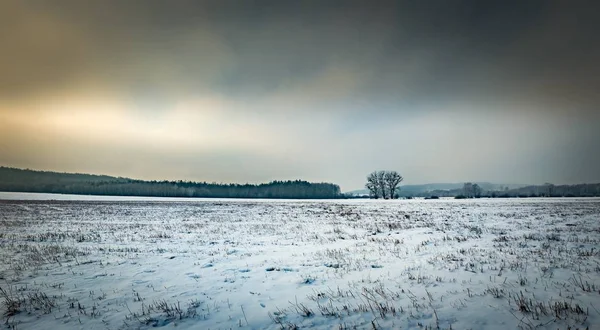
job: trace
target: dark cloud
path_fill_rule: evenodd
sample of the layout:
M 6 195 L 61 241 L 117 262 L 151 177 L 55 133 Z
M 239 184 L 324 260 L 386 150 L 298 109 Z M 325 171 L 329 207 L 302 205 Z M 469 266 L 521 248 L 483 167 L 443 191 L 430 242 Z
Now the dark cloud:
M 582 87 L 596 79 L 598 47 L 595 36 L 594 2 L 574 3 L 539 1 L 515 2 L 443 1 L 407 2 L 369 2 L 207 1 L 182 1 L 175 4 L 159 1 L 61 1 L 55 2 L 6 2 L 3 41 L 9 51 L 2 63 L 4 86 L 16 90 L 42 88 L 88 80 L 118 85 L 136 96 L 139 90 L 150 90 L 154 93 L 191 92 L 207 88 L 229 94 L 254 96 L 267 94 L 300 81 L 310 80 L 331 66 L 344 65 L 359 69 L 363 86 L 361 97 L 391 98 L 417 103 L 426 96 L 434 100 L 486 94 L 495 94 L 497 90 L 514 93 L 524 88 L 531 93 L 547 97 L 545 88 Z M 577 88 L 579 95 L 590 92 Z M 548 86 L 539 88 L 540 80 Z

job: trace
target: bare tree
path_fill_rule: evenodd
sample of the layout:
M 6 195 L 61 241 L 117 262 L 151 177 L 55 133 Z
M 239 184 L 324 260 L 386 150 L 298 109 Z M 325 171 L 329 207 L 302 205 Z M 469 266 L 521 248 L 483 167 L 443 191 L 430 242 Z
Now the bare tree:
M 473 197 L 478 198 L 480 198 L 481 197 L 482 189 L 479 185 L 475 183 L 472 186 Z
M 464 182 L 463 189 L 463 193 L 465 197 L 469 198 L 473 197 L 473 184 L 469 182 L 465 183 Z
M 387 190 L 390 199 L 394 199 L 396 196 L 396 192 L 398 188 L 398 186 L 403 180 L 403 178 L 398 172 L 394 171 L 386 171 L 384 177 L 386 187 L 387 185 Z
M 371 172 L 367 177 L 367 182 L 365 186 L 369 191 L 369 194 L 371 198 L 373 198 L 377 199 L 380 197 L 379 190 L 379 186 L 377 172 Z
M 391 199 L 395 198 L 395 194 L 398 186 L 403 179 L 401 175 L 395 171 L 374 171 L 367 176 L 367 182 L 365 186 L 369 191 L 370 196 L 373 198 L 378 198 Z
M 552 197 L 554 194 L 554 188 L 555 188 L 554 184 L 550 183 L 546 183 L 544 184 L 546 192 L 545 193 L 546 197 Z
M 467 198 L 477 198 L 481 197 L 482 192 L 482 188 L 477 184 L 468 182 L 463 184 L 463 196 Z
M 382 198 L 387 199 L 388 193 L 387 195 L 385 180 L 385 171 L 377 171 L 376 173 L 378 186 L 379 194 Z

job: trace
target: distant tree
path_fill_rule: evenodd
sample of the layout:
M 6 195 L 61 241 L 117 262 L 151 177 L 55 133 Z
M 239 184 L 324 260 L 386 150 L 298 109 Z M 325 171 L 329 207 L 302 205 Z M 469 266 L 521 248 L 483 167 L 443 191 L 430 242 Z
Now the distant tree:
M 378 171 L 374 171 L 367 176 L 367 182 L 365 186 L 369 191 L 369 194 L 371 198 L 373 198 L 377 199 L 381 197 L 382 197 L 379 183 Z
M 555 187 L 554 184 L 550 183 L 545 183 L 544 185 L 545 195 L 548 197 L 552 197 L 554 194 Z
M 465 183 L 464 182 L 463 189 L 463 195 L 468 198 L 474 197 L 473 196 L 473 184 L 469 182 Z
M 387 171 L 384 176 L 385 184 L 386 185 L 390 200 L 391 199 L 397 198 L 396 194 L 398 187 L 398 186 L 403 180 L 403 178 L 398 172 L 394 171 Z
M 379 194 L 382 198 L 387 199 L 388 199 L 388 195 L 385 182 L 385 171 L 377 171 L 377 178 Z
M 473 196 L 471 197 L 480 198 L 482 193 L 482 188 L 477 184 L 473 184 L 472 186 L 472 190 Z
M 479 185 L 475 183 L 467 182 L 468 183 L 464 183 L 461 196 L 463 196 L 466 198 L 477 198 L 481 197 L 482 193 L 482 189 Z
M 398 172 L 394 171 L 374 171 L 367 176 L 367 182 L 365 186 L 369 191 L 369 195 L 373 198 L 379 199 L 377 198 L 391 199 L 396 198 L 396 193 L 399 185 L 403 178 Z

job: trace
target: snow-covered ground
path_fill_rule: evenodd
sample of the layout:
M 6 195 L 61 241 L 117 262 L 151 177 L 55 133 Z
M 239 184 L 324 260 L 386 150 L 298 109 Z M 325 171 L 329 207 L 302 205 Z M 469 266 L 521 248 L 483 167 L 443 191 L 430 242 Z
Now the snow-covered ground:
M 21 329 L 118 329 L 162 327 L 184 329 L 278 329 L 282 328 L 387 329 L 534 329 L 600 329 L 600 199 L 515 199 L 366 201 L 158 200 L 154 199 L 48 200 L 41 198 L 10 198 L 4 195 L 0 201 L 0 311 L 3 327 Z

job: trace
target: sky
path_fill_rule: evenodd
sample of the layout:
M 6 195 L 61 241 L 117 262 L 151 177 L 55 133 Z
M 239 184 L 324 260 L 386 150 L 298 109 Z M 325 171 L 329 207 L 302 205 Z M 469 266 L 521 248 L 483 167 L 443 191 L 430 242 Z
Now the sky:
M 248 1 L 74 1 L 1 0 L 0 9 L 0 165 L 33 169 L 104 174 L 136 178 L 251 183 L 290 179 L 339 183 L 343 191 L 363 188 L 367 174 L 378 169 L 396 170 L 404 176 L 406 184 L 477 181 L 501 183 L 567 183 L 600 182 L 600 38 L 599 4 L 595 1 Z

